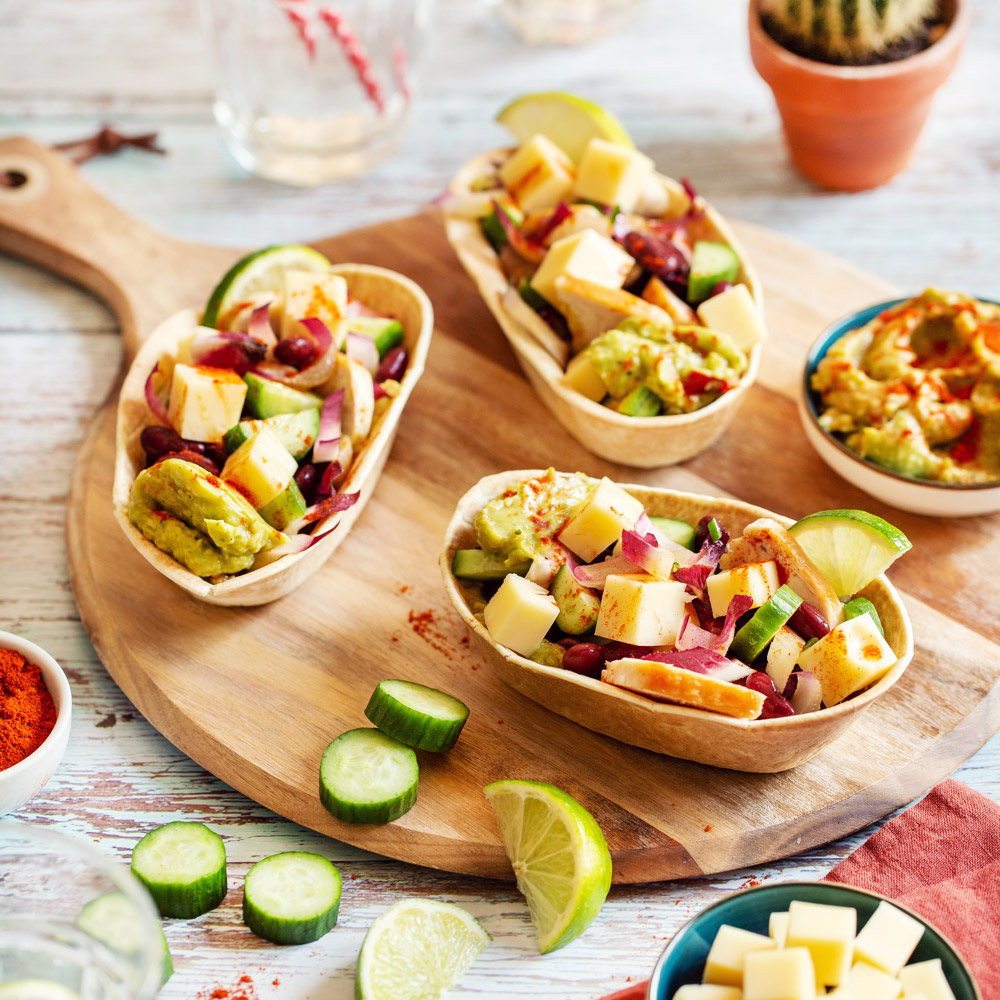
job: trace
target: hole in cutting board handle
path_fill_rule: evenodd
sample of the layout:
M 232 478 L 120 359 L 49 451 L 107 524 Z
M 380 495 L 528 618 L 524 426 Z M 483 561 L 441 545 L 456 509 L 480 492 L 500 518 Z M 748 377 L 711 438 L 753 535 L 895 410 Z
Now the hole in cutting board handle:
M 17 188 L 27 183 L 28 179 L 27 175 L 21 171 L 12 169 L 8 169 L 0 175 L 0 187 Z
M 27 201 L 40 197 L 49 187 L 49 171 L 43 163 L 27 155 L 0 155 L 0 204 Z

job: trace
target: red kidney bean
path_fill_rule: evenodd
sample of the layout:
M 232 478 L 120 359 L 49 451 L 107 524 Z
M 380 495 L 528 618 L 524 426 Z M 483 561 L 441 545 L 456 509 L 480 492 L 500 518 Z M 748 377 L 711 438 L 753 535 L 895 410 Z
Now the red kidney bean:
M 314 341 L 306 337 L 291 337 L 279 341 L 274 350 L 276 360 L 301 370 L 312 364 L 316 357 L 317 349 Z
M 165 426 L 157 425 L 146 427 L 142 432 L 140 438 L 140 444 L 146 455 L 148 463 L 156 462 L 162 456 L 169 453 L 185 450 L 185 444 L 182 438 L 171 428 Z
M 312 505 L 315 501 L 316 491 L 320 481 L 321 474 L 317 466 L 311 463 L 303 463 L 298 469 L 294 477 L 295 481 L 302 493 L 308 505 Z
M 830 632 L 830 627 L 826 620 L 816 608 L 803 600 L 788 622 L 789 627 L 803 638 L 821 638 Z
M 672 281 L 684 277 L 689 273 L 689 264 L 680 249 L 667 238 L 649 233 L 633 232 L 627 233 L 621 242 L 625 249 L 645 271 L 666 281 Z
M 382 382 L 388 379 L 400 380 L 405 372 L 408 361 L 408 354 L 405 347 L 399 346 L 388 351 L 381 361 L 374 377 L 374 381 Z
M 595 678 L 599 678 L 604 665 L 604 656 L 601 647 L 591 643 L 578 643 L 565 650 L 563 658 L 563 667 L 572 672 Z
M 796 714 L 789 702 L 778 692 L 772 679 L 766 672 L 756 671 L 747 677 L 745 683 L 747 688 L 765 695 L 765 701 L 758 719 L 764 719 L 784 717 Z
M 721 280 L 713 288 L 709 296 L 712 297 L 730 289 L 733 287 L 732 283 L 727 280 Z

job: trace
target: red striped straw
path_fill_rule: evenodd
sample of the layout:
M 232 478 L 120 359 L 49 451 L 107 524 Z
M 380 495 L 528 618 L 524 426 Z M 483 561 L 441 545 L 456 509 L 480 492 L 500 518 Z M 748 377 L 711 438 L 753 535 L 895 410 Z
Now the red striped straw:
M 410 99 L 409 75 L 408 68 L 407 53 L 401 42 L 397 41 L 394 45 L 393 50 L 393 60 L 394 74 L 401 93 L 406 100 Z
M 277 0 L 277 4 L 284 12 L 295 28 L 298 35 L 305 46 L 310 60 L 314 60 L 316 53 L 316 37 L 314 29 L 307 16 L 296 7 L 304 0 Z
M 343 51 L 355 70 L 359 81 L 381 114 L 384 110 L 384 99 L 380 85 L 374 73 L 368 53 L 344 18 L 334 6 L 327 6 L 319 10 L 319 14 L 340 44 Z

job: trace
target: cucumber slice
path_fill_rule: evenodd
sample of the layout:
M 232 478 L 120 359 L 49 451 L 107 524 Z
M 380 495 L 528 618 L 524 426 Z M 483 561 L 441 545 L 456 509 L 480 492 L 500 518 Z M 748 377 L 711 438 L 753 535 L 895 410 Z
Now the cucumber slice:
M 729 655 L 750 664 L 754 662 L 781 627 L 789 620 L 802 602 L 802 598 L 786 585 L 782 585 L 769 600 L 758 609 L 750 620 L 737 632 L 729 649 Z
M 519 563 L 512 567 L 508 566 L 504 556 L 479 549 L 457 550 L 453 557 L 451 571 L 453 575 L 460 578 L 478 581 L 502 581 L 510 572 L 520 576 L 525 576 L 531 565 L 530 561 Z
M 601 600 L 593 591 L 579 583 L 571 573 L 568 566 L 564 564 L 557 571 L 549 591 L 559 607 L 559 613 L 555 622 L 557 628 L 570 635 L 581 635 L 594 630 L 600 612 Z
M 469 708 L 457 699 L 440 691 L 417 683 L 400 680 L 384 680 L 379 682 L 365 710 L 366 717 L 383 732 L 409 746 L 432 752 L 442 752 L 454 746 L 469 714 Z
M 483 234 L 490 243 L 497 254 L 508 241 L 505 230 L 497 214 L 497 210 L 495 207 L 488 216 L 480 221 Z M 499 210 L 503 212 L 515 226 L 520 226 L 524 219 L 523 212 L 512 202 L 504 200 L 498 202 Z
M 662 409 L 662 402 L 657 394 L 645 386 L 640 385 L 627 394 L 618 405 L 618 411 L 626 415 L 637 417 L 651 417 L 659 415 Z
M 518 285 L 518 290 L 521 297 L 527 305 L 537 312 L 542 312 L 553 308 L 550 302 L 534 289 L 530 282 L 530 279 L 526 278 Z
M 686 521 L 672 518 L 654 516 L 650 516 L 649 520 L 657 530 L 670 539 L 692 551 L 697 551 L 696 538 L 696 529 Z
M 269 525 L 279 531 L 283 531 L 291 524 L 299 519 L 306 513 L 308 506 L 300 489 L 293 478 L 285 490 L 268 503 L 259 509 L 258 513 Z
M 418 768 L 416 755 L 412 749 L 377 729 L 360 729 L 349 730 L 330 743 L 322 755 L 319 775 L 320 799 L 325 808 L 336 818 L 349 823 L 387 823 L 400 817 L 412 807 L 417 798 Z
M 226 895 L 226 855 L 222 838 L 203 824 L 191 822 L 172 822 L 147 833 L 134 848 L 131 866 L 133 873 L 147 888 L 163 917 L 193 918 L 214 909 Z
M 312 408 L 322 409 L 323 399 L 315 394 L 298 390 L 275 381 L 264 378 L 252 372 L 247 372 L 243 378 L 248 387 L 245 405 L 252 415 L 262 419 L 284 414 L 294 413 Z
M 740 259 L 731 246 L 725 243 L 709 241 L 697 241 L 693 248 L 688 289 L 688 301 L 692 304 L 699 303 L 710 297 L 716 285 L 722 281 L 735 282 L 740 270 Z
M 115 952 L 128 958 L 141 953 L 143 946 L 141 925 L 138 920 L 134 903 L 121 891 L 112 891 L 103 894 L 90 901 L 82 908 L 75 921 L 77 927 Z M 166 983 L 173 973 L 173 964 L 165 936 L 160 926 L 161 956 L 161 986 Z
M 259 419 L 243 420 L 224 434 L 223 442 L 228 452 L 235 450 L 264 426 L 270 427 L 275 433 L 281 443 L 297 461 L 301 460 L 312 447 L 318 437 L 320 421 L 320 411 L 313 407 L 298 412 L 281 414 L 263 420 Z
M 843 611 L 845 620 L 849 620 L 860 616 L 866 614 L 870 615 L 874 621 L 880 633 L 884 636 L 884 629 L 877 611 L 871 601 L 863 597 L 855 597 L 843 605 Z
M 303 944 L 318 940 L 336 925 L 341 894 L 341 877 L 339 871 L 324 857 L 308 852 L 285 852 L 262 859 L 248 871 L 244 884 L 243 919 L 249 929 L 257 936 L 277 944 Z

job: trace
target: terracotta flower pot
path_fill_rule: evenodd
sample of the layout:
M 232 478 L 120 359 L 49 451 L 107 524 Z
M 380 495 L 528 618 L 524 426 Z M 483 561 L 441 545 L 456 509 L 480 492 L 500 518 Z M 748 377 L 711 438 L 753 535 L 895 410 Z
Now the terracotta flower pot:
M 878 186 L 902 170 L 908 161 L 924 124 L 934 93 L 952 71 L 969 28 L 969 0 L 946 0 L 943 6 L 950 25 L 938 41 L 920 53 L 901 60 L 870 66 L 840 66 L 805 59 L 788 51 L 768 35 L 760 23 L 759 0 L 749 0 L 749 45 L 754 66 L 773 92 L 780 113 L 793 162 L 802 174 L 819 184 L 832 189 L 854 191 Z

